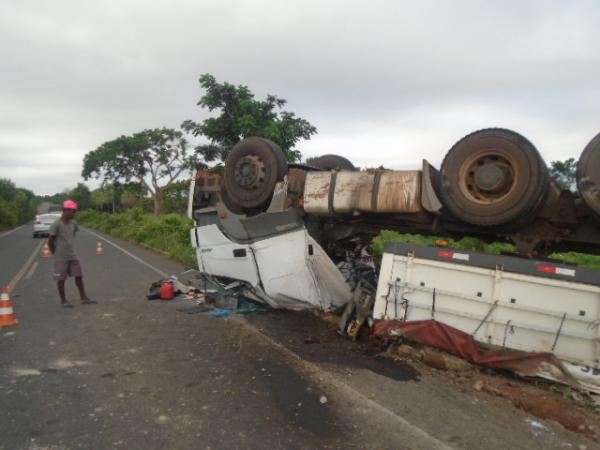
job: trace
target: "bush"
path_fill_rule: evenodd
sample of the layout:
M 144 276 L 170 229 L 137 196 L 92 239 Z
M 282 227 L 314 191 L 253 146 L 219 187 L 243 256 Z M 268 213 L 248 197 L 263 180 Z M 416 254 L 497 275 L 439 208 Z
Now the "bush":
M 36 200 L 32 191 L 16 187 L 12 181 L 0 178 L 0 230 L 9 229 L 22 224 L 33 219 L 36 211 Z
M 78 223 L 133 242 L 138 243 L 161 252 L 173 260 L 189 266 L 196 266 L 195 253 L 190 242 L 190 230 L 193 226 L 193 222 L 183 215 L 175 214 L 170 214 L 159 216 L 145 212 L 140 208 L 135 208 L 126 212 L 112 214 L 93 210 L 82 211 L 77 217 Z
M 497 243 L 487 244 L 479 239 L 471 237 L 464 237 L 458 240 L 433 236 L 427 236 L 416 234 L 404 234 L 393 231 L 384 230 L 374 239 L 373 244 L 374 251 L 376 256 L 381 256 L 386 242 L 394 242 L 411 243 L 434 246 L 437 239 L 447 241 L 450 248 L 461 249 L 481 252 L 493 254 L 500 254 L 504 252 L 510 252 L 515 251 L 515 247 L 511 244 L 507 243 Z
M 510 253 L 516 251 L 515 246 L 509 243 L 495 243 L 487 244 L 479 239 L 471 237 L 464 237 L 459 240 L 428 236 L 408 234 L 402 234 L 394 231 L 384 230 L 373 240 L 373 245 L 375 256 L 380 257 L 383 252 L 384 246 L 386 242 L 394 242 L 411 243 L 434 246 L 437 239 L 445 240 L 451 248 L 494 254 Z M 580 265 L 585 267 L 594 268 L 600 268 L 600 256 L 572 252 L 567 253 L 557 253 L 550 255 L 550 257 L 567 263 Z

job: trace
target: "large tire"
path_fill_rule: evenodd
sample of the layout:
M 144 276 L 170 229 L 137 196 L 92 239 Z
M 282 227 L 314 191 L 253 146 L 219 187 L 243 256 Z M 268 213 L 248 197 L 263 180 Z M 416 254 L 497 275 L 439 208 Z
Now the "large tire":
M 594 213 L 600 216 L 600 132 L 587 145 L 581 155 L 577 164 L 576 177 L 577 185 L 579 193 L 586 204 Z
M 340 170 L 355 171 L 356 169 L 354 165 L 350 161 L 344 157 L 338 155 L 332 154 L 323 155 L 314 159 L 311 163 L 311 165 L 317 168 L 328 171 L 331 170 Z
M 225 205 L 229 211 L 235 214 L 241 215 L 245 214 L 244 208 L 239 205 L 232 200 L 229 195 L 224 185 L 221 186 L 220 196 L 221 200 Z
M 227 198 L 226 205 L 231 209 L 261 209 L 267 207 L 272 197 L 273 191 L 277 182 L 283 180 L 287 172 L 287 164 L 284 155 L 279 146 L 268 139 L 256 137 L 250 137 L 241 141 L 234 146 L 226 160 L 223 181 L 222 196 Z
M 473 225 L 490 227 L 518 223 L 522 224 L 533 218 L 544 199 L 548 189 L 549 177 L 547 167 L 534 145 L 523 136 L 511 130 L 496 128 L 490 128 L 477 131 L 465 137 L 456 143 L 445 156 L 440 173 L 440 194 L 444 205 L 456 218 Z

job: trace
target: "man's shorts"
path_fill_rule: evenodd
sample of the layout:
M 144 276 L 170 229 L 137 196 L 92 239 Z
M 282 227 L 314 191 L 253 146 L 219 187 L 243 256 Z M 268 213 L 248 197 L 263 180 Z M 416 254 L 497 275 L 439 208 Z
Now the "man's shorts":
M 78 260 L 60 261 L 54 260 L 54 280 L 66 280 L 67 277 L 82 277 L 82 271 L 80 263 Z

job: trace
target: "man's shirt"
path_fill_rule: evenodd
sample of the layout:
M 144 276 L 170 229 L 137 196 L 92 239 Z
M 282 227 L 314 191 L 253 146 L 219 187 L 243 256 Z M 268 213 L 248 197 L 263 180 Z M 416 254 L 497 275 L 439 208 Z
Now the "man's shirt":
M 72 220 L 68 223 L 64 223 L 60 218 L 51 225 L 49 232 L 49 236 L 55 236 L 55 246 L 54 257 L 56 261 L 63 261 L 78 260 L 74 248 L 74 238 L 76 233 L 79 229 L 78 225 Z

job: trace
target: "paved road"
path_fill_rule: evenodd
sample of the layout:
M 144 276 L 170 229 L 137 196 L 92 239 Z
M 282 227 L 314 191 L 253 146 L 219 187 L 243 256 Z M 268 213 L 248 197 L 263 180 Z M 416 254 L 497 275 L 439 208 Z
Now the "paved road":
M 84 229 L 76 239 L 89 293 L 100 304 L 61 309 L 51 276 L 51 260 L 41 258 L 41 240 L 33 240 L 28 226 L 0 237 L 0 283 L 15 283 L 12 296 L 21 325 L 0 330 L 0 449 L 106 449 L 277 449 L 357 448 L 392 449 L 541 449 L 595 447 L 592 443 L 553 424 L 544 424 L 502 402 L 476 392 L 460 392 L 451 385 L 419 373 L 415 368 L 372 356 L 362 347 L 337 337 L 330 327 L 309 314 L 275 311 L 252 316 L 220 319 L 177 312 L 186 302 L 149 302 L 144 298 L 148 285 L 163 273 L 177 273 L 184 269 L 154 253 L 114 238 L 104 244 L 105 256 L 95 256 L 95 243 L 101 238 Z M 73 301 L 78 300 L 72 281 L 68 283 L 67 294 Z M 304 344 L 307 334 L 316 338 L 317 344 Z

